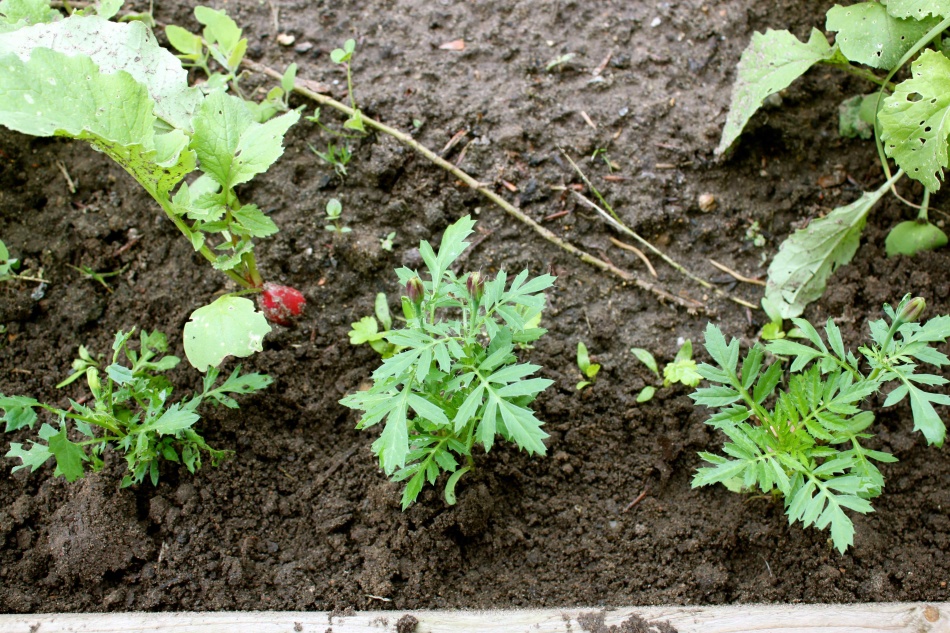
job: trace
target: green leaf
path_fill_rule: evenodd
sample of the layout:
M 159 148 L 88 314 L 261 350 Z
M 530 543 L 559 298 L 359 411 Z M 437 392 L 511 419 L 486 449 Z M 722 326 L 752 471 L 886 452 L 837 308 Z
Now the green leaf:
M 942 447 L 947 429 L 931 403 L 935 402 L 944 405 L 950 404 L 950 397 L 942 394 L 933 394 L 922 390 L 908 382 L 903 383 L 908 387 L 914 422 L 914 430 L 923 432 L 928 444 Z
M 947 235 L 943 231 L 927 221 L 918 219 L 909 221 L 901 222 L 890 231 L 885 242 L 887 256 L 902 255 L 912 256 L 921 251 L 935 250 L 946 245 L 948 241 Z
M 193 367 L 203 372 L 209 368 L 218 366 L 227 356 L 246 357 L 263 350 L 263 337 L 272 330 L 263 315 L 255 310 L 254 303 L 246 298 L 229 296 L 223 296 L 212 303 L 193 312 L 188 323 L 184 327 L 184 345 L 186 356 Z
M 880 113 L 881 137 L 886 153 L 912 178 L 921 182 L 931 191 L 938 191 L 944 170 L 948 165 L 947 139 L 950 134 L 950 61 L 941 53 L 925 49 L 911 66 L 911 78 L 898 84 L 893 94 L 884 99 L 884 104 Z
M 255 122 L 240 98 L 216 90 L 206 97 L 200 106 L 194 120 L 195 133 L 190 146 L 196 152 L 203 171 L 209 174 L 226 190 L 250 180 L 256 175 L 267 170 L 283 153 L 283 138 L 288 129 L 299 119 L 299 112 L 291 111 L 262 124 Z
M 131 369 L 115 363 L 106 368 L 107 375 L 115 382 L 120 385 L 124 385 L 133 381 L 133 375 Z
M 636 403 L 643 403 L 647 402 L 653 398 L 655 394 L 656 389 L 654 386 L 648 385 L 643 388 L 640 392 L 636 398 Z
M 54 476 L 63 475 L 69 483 L 83 477 L 84 472 L 83 462 L 89 460 L 82 447 L 68 440 L 65 427 L 62 427 L 59 432 L 45 437 L 50 451 L 56 460 L 56 467 L 54 471 Z
M 542 440 L 550 436 L 541 429 L 542 423 L 536 418 L 531 410 L 516 405 L 493 394 L 489 397 L 497 400 L 497 406 L 506 430 L 502 434 L 515 443 L 530 454 L 546 454 L 546 449 Z
M 846 138 L 860 138 L 869 141 L 873 136 L 874 124 L 876 116 L 876 107 L 878 94 L 874 93 L 869 95 L 857 95 L 842 102 L 839 106 L 839 135 Z
M 444 496 L 447 504 L 452 505 L 456 504 L 455 488 L 459 479 L 470 470 L 471 466 L 466 466 L 457 470 L 449 477 L 446 483 Z
M 176 25 L 169 25 L 164 28 L 166 36 L 172 46 L 181 53 L 189 58 L 196 59 L 201 55 L 203 48 L 201 37 L 190 32 L 183 28 Z
M 96 14 L 100 17 L 106 20 L 112 19 L 120 10 L 125 0 L 99 0 L 96 6 Z
M 17 430 L 24 427 L 32 428 L 37 418 L 37 414 L 32 408 L 40 403 L 37 400 L 22 396 L 4 396 L 0 393 L 0 409 L 3 409 L 5 413 L 0 420 L 6 423 L 5 432 L 9 432 Z
M 696 371 L 697 363 L 692 360 L 680 360 L 666 365 L 663 372 L 665 385 L 677 383 L 692 387 L 698 386 L 703 376 Z
M 192 411 L 185 409 L 181 409 L 180 405 L 177 403 L 170 406 L 161 416 L 154 420 L 139 427 L 136 431 L 143 432 L 154 432 L 160 435 L 173 435 L 194 425 L 201 417 Z
M 765 295 L 767 300 L 778 309 L 783 319 L 799 316 L 807 304 L 820 298 L 824 292 L 828 279 L 838 267 L 849 262 L 858 248 L 861 234 L 869 211 L 890 188 L 890 180 L 873 193 L 865 193 L 855 202 L 835 209 L 825 217 L 810 222 L 806 228 L 797 231 L 784 241 L 768 269 L 768 277 Z
M 722 154 L 735 142 L 748 122 L 769 95 L 783 90 L 816 63 L 830 59 L 836 50 L 828 45 L 824 35 L 814 28 L 807 43 L 803 43 L 787 31 L 767 30 L 765 34 L 754 33 L 750 44 L 742 54 L 737 71 L 737 79 L 733 89 L 730 107 L 721 141 L 716 149 L 716 154 Z
M 879 2 L 872 1 L 859 3 L 844 7 L 836 5 L 827 12 L 826 29 L 837 32 L 836 43 L 843 54 L 852 62 L 857 62 L 876 68 L 890 70 L 898 63 L 903 55 L 909 50 L 938 22 L 934 19 L 912 20 L 899 19 L 888 14 L 887 8 Z
M 921 20 L 931 15 L 938 17 L 950 17 L 950 0 L 888 0 L 887 5 L 887 10 L 889 14 L 899 18 L 910 18 Z
M 383 339 L 385 333 L 379 333 L 376 319 L 370 316 L 361 317 L 360 321 L 351 323 L 351 329 L 348 334 L 350 338 L 350 344 L 355 345 Z
M 194 14 L 199 23 L 205 25 L 204 36 L 207 41 L 212 44 L 217 43 L 227 55 L 238 47 L 242 31 L 230 17 L 223 11 L 216 10 L 203 6 L 197 6 L 194 10 Z
M 387 420 L 382 434 L 372 445 L 373 450 L 379 457 L 380 463 L 386 473 L 391 474 L 398 468 L 405 466 L 409 445 L 407 419 L 407 402 L 410 391 L 407 386 L 389 410 Z
M 10 449 L 4 456 L 8 458 L 21 458 L 22 464 L 12 467 L 11 472 L 15 472 L 24 468 L 29 468 L 32 473 L 46 463 L 53 454 L 46 445 L 33 443 L 29 451 L 24 451 L 21 443 L 10 443 Z
M 231 212 L 233 218 L 238 224 L 240 228 L 232 226 L 233 232 L 250 237 L 257 237 L 261 238 L 270 236 L 276 234 L 279 230 L 277 226 L 269 216 L 265 215 L 255 204 L 246 204 L 239 209 Z
M 0 4 L 0 13 L 3 17 L 2 22 L 13 25 L 22 21 L 28 24 L 48 23 L 61 18 L 61 14 L 51 8 L 49 0 L 3 0 Z
M 39 25 L 0 35 L 0 56 L 12 52 L 25 62 L 37 48 L 51 49 L 72 58 L 88 57 L 97 65 L 101 73 L 117 78 L 122 70 L 145 88 L 154 102 L 154 115 L 180 130 L 190 131 L 190 122 L 201 96 L 200 90 L 188 86 L 187 74 L 176 57 L 158 44 L 148 28 L 140 22 L 116 23 L 93 16 L 73 16 L 57 22 Z M 106 106 L 107 116 L 128 118 L 125 128 L 140 124 L 141 115 L 126 110 L 130 96 L 113 90 L 100 93 L 98 107 Z M 75 122 L 98 123 L 102 112 L 85 99 L 80 110 L 65 109 L 61 115 L 71 115 Z M 72 88 L 64 81 L 50 86 L 50 92 Z M 51 76 L 68 76 L 77 84 L 83 84 L 75 79 L 89 75 L 88 71 L 84 74 L 63 75 L 61 71 Z M 36 76 L 33 83 L 49 82 L 49 71 L 46 76 Z M 51 100 L 35 102 L 39 105 L 57 103 Z M 44 116 L 54 116 L 49 110 Z
M 653 355 L 647 349 L 634 347 L 630 351 L 649 369 L 656 375 L 659 377 L 659 371 L 657 363 Z

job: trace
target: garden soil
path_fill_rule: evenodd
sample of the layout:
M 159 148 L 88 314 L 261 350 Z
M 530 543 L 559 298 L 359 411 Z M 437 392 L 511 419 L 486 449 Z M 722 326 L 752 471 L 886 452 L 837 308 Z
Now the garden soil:
M 700 342 L 707 319 L 750 345 L 764 317 L 689 281 L 654 255 L 655 279 L 636 255 L 611 243 L 618 236 L 569 193 L 581 183 L 561 151 L 575 159 L 627 224 L 715 287 L 757 304 L 763 290 L 715 269 L 712 260 L 759 279 L 781 241 L 797 228 L 883 182 L 873 145 L 837 135 L 837 104 L 871 87 L 826 68 L 812 71 L 755 118 L 731 157 L 714 158 L 740 54 L 755 30 L 789 27 L 800 37 L 822 21 L 828 1 L 483 1 L 234 0 L 216 3 L 246 28 L 249 58 L 281 70 L 296 61 L 300 75 L 345 97 L 345 77 L 328 52 L 351 36 L 359 42 L 353 66 L 356 99 L 367 114 L 408 132 L 490 186 L 563 239 L 704 308 L 688 311 L 575 259 L 392 138 L 373 134 L 354 141 L 345 179 L 312 153 L 334 139 L 308 121 L 290 130 L 283 159 L 240 192 L 269 212 L 282 231 L 257 247 L 265 278 L 294 285 L 308 297 L 307 314 L 292 327 L 277 327 L 245 368 L 271 374 L 275 383 L 263 393 L 241 398 L 241 410 L 209 409 L 199 425 L 212 445 L 235 452 L 230 460 L 192 475 L 176 463 L 162 465 L 160 483 L 118 489 L 125 463 L 112 452 L 103 471 L 71 484 L 52 476 L 52 466 L 0 476 L 0 612 L 163 610 L 306 610 L 539 607 L 758 602 L 934 601 L 950 599 L 950 464 L 946 448 L 926 447 L 905 403 L 884 410 L 876 397 L 873 447 L 893 453 L 901 461 L 882 467 L 888 485 L 869 516 L 855 516 L 855 545 L 843 556 L 831 548 L 827 532 L 788 524 L 780 501 L 731 493 L 721 487 L 690 489 L 699 451 L 716 451 L 723 441 L 681 386 L 660 389 L 650 403 L 635 402 L 641 388 L 659 382 L 629 351 L 642 346 L 667 363 L 685 338 L 707 359 Z M 348 344 L 349 324 L 372 312 L 375 293 L 386 292 L 395 311 L 401 294 L 392 269 L 419 266 L 418 241 L 438 241 L 447 224 L 468 213 L 478 220 L 476 245 L 465 255 L 464 270 L 553 272 L 558 278 L 542 321 L 549 333 L 521 356 L 556 382 L 534 404 L 549 433 L 547 456 L 533 458 L 505 444 L 476 457 L 477 471 L 461 480 L 455 507 L 430 487 L 403 513 L 399 485 L 386 480 L 369 449 L 379 430 L 356 431 L 357 415 L 337 402 L 366 383 L 380 359 L 369 347 Z M 0 237 L 47 285 L 14 281 L 0 285 L 0 390 L 62 405 L 89 395 L 82 381 L 57 391 L 80 344 L 105 356 L 118 329 L 162 329 L 182 357 L 180 332 L 191 312 L 231 286 L 199 257 L 128 175 L 84 144 L 0 132 Z M 805 311 L 817 323 L 833 317 L 854 350 L 883 306 L 911 291 L 927 298 L 929 314 L 950 313 L 949 251 L 886 259 L 882 244 L 888 228 L 914 212 L 889 200 L 873 211 L 856 259 L 836 274 L 825 297 Z M 592 387 L 577 392 L 575 350 L 582 340 L 603 368 Z M 196 29 L 191 1 L 156 2 L 155 19 Z M 342 200 L 348 235 L 324 232 L 323 208 L 331 196 Z M 182 397 L 200 384 L 200 374 L 183 364 L 171 373 Z M 118 272 L 106 289 L 72 267 Z M 270 88 L 260 76 L 248 76 L 246 88 Z M 343 121 L 324 110 L 322 122 L 337 129 Z M 396 232 L 391 252 L 380 247 L 389 232 Z M 3 440 L 26 441 L 25 429 Z

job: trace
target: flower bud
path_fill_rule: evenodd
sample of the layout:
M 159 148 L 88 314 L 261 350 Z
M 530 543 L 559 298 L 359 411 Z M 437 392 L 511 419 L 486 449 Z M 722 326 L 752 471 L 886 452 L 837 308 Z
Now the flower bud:
M 927 305 L 923 298 L 918 296 L 908 301 L 897 316 L 897 320 L 902 323 L 913 322 L 917 321 L 917 320 Z
M 406 282 L 406 293 L 412 304 L 416 306 L 420 305 L 424 296 L 424 286 L 422 281 L 418 277 L 414 277 Z
M 466 287 L 471 297 L 476 303 L 480 301 L 484 293 L 484 280 L 479 272 L 470 273 L 466 282 Z

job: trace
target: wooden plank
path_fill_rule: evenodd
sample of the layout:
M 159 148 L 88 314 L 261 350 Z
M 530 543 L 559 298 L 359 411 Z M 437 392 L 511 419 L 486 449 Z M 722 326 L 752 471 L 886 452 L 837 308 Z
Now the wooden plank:
M 610 627 L 616 626 L 615 632 L 645 630 L 635 625 L 650 622 L 647 631 L 689 633 L 876 633 L 950 633 L 950 603 L 883 603 L 848 605 L 763 605 L 632 607 L 607 610 L 589 609 L 560 609 L 493 611 L 382 611 L 341 614 L 322 612 L 247 612 L 0 615 L 0 633 L 285 633 L 358 633 L 611 633 Z M 660 627 L 659 623 L 667 623 L 671 628 Z

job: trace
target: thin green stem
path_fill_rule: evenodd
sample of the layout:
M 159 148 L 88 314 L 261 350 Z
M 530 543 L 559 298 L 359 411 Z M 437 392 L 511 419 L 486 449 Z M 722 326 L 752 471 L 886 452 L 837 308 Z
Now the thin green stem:
M 928 215 L 929 207 L 930 189 L 925 188 L 919 212 L 917 217 L 918 221 L 927 222 L 929 221 Z
M 895 84 L 885 79 L 879 77 L 869 70 L 854 66 L 849 63 L 845 64 L 844 63 L 824 62 L 827 65 L 840 69 L 854 76 L 864 79 L 890 91 L 894 91 Z

